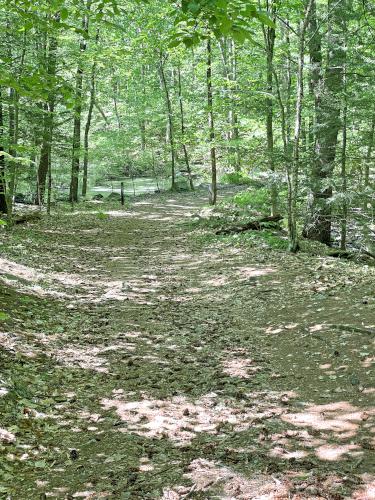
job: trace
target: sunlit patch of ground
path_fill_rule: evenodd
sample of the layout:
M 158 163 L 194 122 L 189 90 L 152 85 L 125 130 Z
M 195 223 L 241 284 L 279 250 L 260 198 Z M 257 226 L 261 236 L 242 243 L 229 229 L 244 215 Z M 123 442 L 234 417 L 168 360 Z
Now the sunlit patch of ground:
M 362 410 L 345 401 L 321 405 L 314 405 L 307 407 L 304 412 L 285 415 L 283 419 L 287 422 L 297 426 L 307 426 L 317 430 L 329 431 L 335 433 L 339 438 L 344 439 L 354 437 L 361 424 L 368 425 L 366 423 L 371 415 L 375 416 L 375 409 Z
M 214 462 L 201 458 L 193 460 L 189 466 L 189 471 L 186 475 L 193 483 L 193 488 L 179 487 L 165 490 L 162 499 L 165 500 L 179 500 L 188 495 L 189 491 L 208 492 L 210 498 L 235 499 L 245 500 L 249 499 L 274 500 L 278 500 L 287 499 L 290 491 L 290 482 L 285 480 L 281 481 L 275 477 L 259 475 L 249 478 L 227 467 L 222 466 Z
M 234 432 L 240 432 L 250 428 L 254 422 L 268 416 L 257 408 L 240 407 L 234 408 L 220 401 L 214 392 L 192 402 L 183 396 L 176 396 L 169 400 L 154 400 L 145 398 L 140 401 L 128 401 L 121 395 L 112 399 L 104 399 L 100 402 L 105 410 L 115 409 L 117 414 L 126 425 L 122 430 L 126 432 L 133 432 L 149 438 L 156 438 L 167 437 L 178 445 L 190 443 L 197 434 L 202 433 L 217 434 L 223 424 L 229 424 L 233 426 Z M 275 408 L 269 409 L 272 415 L 278 414 L 284 410 Z
M 254 374 L 262 368 L 254 365 L 253 360 L 244 358 L 235 358 L 231 359 L 223 360 L 223 372 L 233 377 L 238 377 L 247 379 L 251 377 L 252 374 Z

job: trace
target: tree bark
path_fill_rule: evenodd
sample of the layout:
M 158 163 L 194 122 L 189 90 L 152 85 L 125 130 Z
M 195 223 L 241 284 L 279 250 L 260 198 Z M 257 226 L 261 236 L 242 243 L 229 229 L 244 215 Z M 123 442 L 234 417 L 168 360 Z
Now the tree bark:
M 69 201 L 72 203 L 78 202 L 79 173 L 80 167 L 81 139 L 81 126 L 82 104 L 82 98 L 83 76 L 84 72 L 83 67 L 82 57 L 87 47 L 87 43 L 85 38 L 83 38 L 80 43 L 80 60 L 78 64 L 76 75 L 75 90 L 74 122 L 73 127 L 72 161 Z M 82 23 L 82 29 L 87 35 L 89 31 L 89 19 L 88 14 L 91 4 L 91 0 L 87 0 L 86 11 L 83 16 Z
M 160 52 L 160 65 L 159 63 L 160 76 L 165 95 L 165 99 L 166 103 L 168 119 L 168 141 L 170 146 L 171 164 L 171 188 L 172 190 L 176 189 L 175 174 L 175 146 L 174 141 L 173 118 L 173 114 L 171 101 L 169 91 L 168 85 L 166 79 L 164 68 L 164 62 L 165 60 L 162 52 Z
M 211 39 L 208 37 L 207 44 L 207 69 L 206 74 L 207 94 L 208 116 L 209 136 L 211 168 L 211 185 L 209 198 L 209 202 L 211 205 L 215 205 L 217 201 L 217 175 L 216 152 L 214 141 L 215 141 L 215 130 L 213 106 L 213 98 L 212 75 L 212 52 Z
M 346 93 L 347 89 L 346 74 L 346 68 L 344 68 L 344 88 L 342 116 L 342 138 L 341 161 L 342 202 L 341 226 L 340 245 L 341 250 L 346 250 L 347 227 L 348 217 L 347 188 L 346 156 L 347 144 L 347 123 L 348 105 L 348 101 Z
M 267 75 L 267 94 L 266 103 L 266 121 L 267 143 L 267 154 L 268 166 L 271 176 L 271 214 L 273 215 L 277 213 L 278 196 L 275 182 L 274 144 L 273 121 L 273 67 L 274 47 L 276 34 L 274 27 L 267 27 L 263 26 L 263 32 L 266 49 L 266 61 L 267 67 L 266 71 Z M 275 6 L 273 0 L 267 0 L 267 11 L 270 17 L 275 21 Z
M 91 72 L 90 83 L 90 97 L 88 110 L 87 117 L 84 134 L 84 153 L 83 170 L 82 193 L 82 197 L 85 198 L 87 194 L 88 175 L 89 155 L 89 136 L 93 113 L 95 102 L 95 90 L 96 68 L 97 65 L 95 60 L 92 66 Z M 96 46 L 99 39 L 99 31 L 97 31 L 96 38 Z
M 305 229 L 305 233 L 308 238 L 330 245 L 331 241 L 331 227 L 332 223 L 331 200 L 333 190 L 331 180 L 333 171 L 339 132 L 341 128 L 341 99 L 343 87 L 343 66 L 345 58 L 344 42 L 345 28 L 345 14 L 346 4 L 345 0 L 338 5 L 336 0 L 328 0 L 328 24 L 329 28 L 327 40 L 328 47 L 327 66 L 325 71 L 324 80 L 322 80 L 320 67 L 322 58 L 319 40 L 318 28 L 316 28 L 311 38 L 310 47 L 312 51 L 312 61 L 316 61 L 316 66 L 312 74 L 312 80 L 315 97 L 315 157 L 313 161 L 312 176 L 312 202 L 310 210 L 310 218 Z
M 37 190 L 35 202 L 41 206 L 44 202 L 45 192 L 48 170 L 49 170 L 51 150 L 53 137 L 54 121 L 55 95 L 55 90 L 51 89 L 48 96 L 48 100 L 44 107 L 43 120 L 43 129 L 41 150 L 37 175 Z M 56 36 L 52 35 L 49 38 L 49 42 L 47 60 L 47 72 L 51 81 L 55 78 L 57 65 L 57 52 L 58 44 Z M 60 15 L 56 13 L 55 20 L 59 22 Z
M 303 81 L 304 65 L 305 39 L 306 31 L 312 6 L 314 0 L 308 0 L 308 4 L 305 4 L 304 19 L 300 24 L 299 40 L 298 63 L 296 101 L 295 125 L 294 130 L 293 154 L 292 167 L 287 167 L 288 181 L 288 212 L 289 248 L 292 253 L 296 253 L 299 249 L 299 245 L 297 229 L 297 201 L 299 185 L 299 172 L 300 150 L 301 124 L 303 100 Z
M 187 148 L 185 138 L 185 127 L 184 114 L 183 103 L 182 92 L 181 75 L 180 66 L 178 66 L 178 93 L 180 109 L 181 128 L 182 144 L 184 155 L 185 162 L 191 190 L 194 190 L 194 186 L 192 176 Z
M 7 195 L 5 171 L 4 144 L 3 146 L 4 134 L 4 127 L 3 108 L 2 93 L 2 89 L 0 86 L 0 214 L 6 214 L 8 210 L 7 209 Z

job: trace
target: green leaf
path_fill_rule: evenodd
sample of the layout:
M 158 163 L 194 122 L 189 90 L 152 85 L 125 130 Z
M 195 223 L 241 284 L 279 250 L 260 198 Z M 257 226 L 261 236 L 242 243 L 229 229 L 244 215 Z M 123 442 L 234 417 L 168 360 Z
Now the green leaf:
M 37 468 L 45 468 L 47 467 L 47 463 L 43 460 L 39 460 L 39 461 L 34 462 L 34 467 Z
M 61 20 L 64 21 L 69 17 L 69 12 L 67 8 L 62 8 L 60 12 Z
M 271 28 L 275 28 L 275 23 L 269 18 L 267 14 L 261 11 L 257 11 L 256 16 L 262 23 L 270 27 Z
M 2 311 L 0 311 L 0 321 L 4 321 L 8 319 L 9 317 L 10 316 L 6 313 Z

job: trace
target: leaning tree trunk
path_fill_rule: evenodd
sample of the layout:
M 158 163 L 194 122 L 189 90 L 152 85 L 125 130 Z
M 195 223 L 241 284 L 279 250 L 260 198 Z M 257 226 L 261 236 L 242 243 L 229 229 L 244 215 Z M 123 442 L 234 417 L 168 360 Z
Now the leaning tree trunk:
M 0 214 L 6 214 L 7 212 L 6 182 L 5 171 L 4 144 L 3 143 L 4 138 L 3 136 L 4 126 L 3 113 L 2 90 L 0 86 Z
M 208 116 L 210 150 L 211 170 L 211 187 L 210 191 L 209 202 L 211 205 L 215 205 L 217 200 L 217 175 L 216 152 L 214 141 L 215 141 L 215 131 L 213 107 L 213 99 L 212 76 L 212 52 L 211 39 L 208 37 L 207 44 L 207 69 L 206 76 L 207 94 Z
M 310 212 L 310 218 L 305 229 L 305 233 L 308 238 L 330 245 L 331 241 L 332 212 L 331 201 L 333 191 L 331 178 L 332 178 L 338 140 L 338 134 L 341 128 L 341 99 L 343 88 L 343 67 L 345 59 L 344 39 L 345 35 L 345 0 L 338 5 L 336 0 L 328 0 L 328 21 L 329 29 L 327 41 L 328 45 L 328 54 L 327 65 L 324 77 L 324 83 L 319 76 L 313 90 L 316 96 L 315 100 L 316 124 L 315 130 L 316 138 L 315 157 L 312 172 L 312 202 Z M 315 57 L 321 58 L 317 51 Z

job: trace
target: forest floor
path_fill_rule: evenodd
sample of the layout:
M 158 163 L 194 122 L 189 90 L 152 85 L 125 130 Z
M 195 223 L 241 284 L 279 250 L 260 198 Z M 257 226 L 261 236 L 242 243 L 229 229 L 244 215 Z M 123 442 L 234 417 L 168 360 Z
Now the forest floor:
M 304 254 L 291 255 L 262 245 L 247 245 L 233 237 L 217 237 L 191 224 L 192 216 L 207 202 L 201 193 L 143 197 L 124 210 L 85 203 L 73 213 L 61 212 L 34 224 L 20 225 L 0 236 L 0 497 L 15 500 L 48 498 L 185 499 L 340 499 L 375 500 L 375 407 L 374 403 L 375 269 L 363 264 Z

